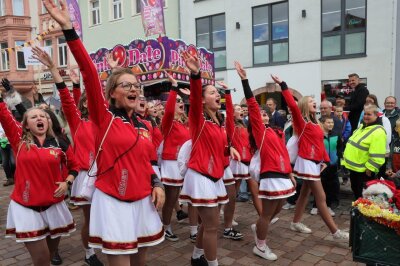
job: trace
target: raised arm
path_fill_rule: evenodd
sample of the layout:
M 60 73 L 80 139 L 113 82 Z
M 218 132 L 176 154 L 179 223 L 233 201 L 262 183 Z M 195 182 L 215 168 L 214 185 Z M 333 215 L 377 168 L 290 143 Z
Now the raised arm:
M 10 143 L 14 152 L 17 152 L 19 144 L 20 144 L 22 137 L 22 127 L 20 123 L 16 121 L 12 114 L 7 107 L 8 106 L 4 103 L 2 98 L 0 96 L 0 124 L 1 124 Z
M 169 133 L 171 129 L 173 122 L 175 114 L 175 108 L 177 96 L 178 88 L 178 84 L 176 80 L 168 73 L 164 71 L 172 85 L 167 102 L 166 102 L 164 115 L 161 122 L 162 126 L 162 133 L 164 137 L 165 138 Z
M 64 0 L 59 0 L 61 8 L 56 5 L 53 0 L 43 0 L 43 4 L 53 19 L 59 23 L 62 29 L 68 45 L 79 66 L 84 82 L 88 100 L 88 107 L 91 119 L 97 126 L 107 124 L 111 118 L 111 115 L 108 111 L 108 105 L 105 99 L 97 71 L 95 66 L 88 54 L 79 37 L 72 27 L 68 10 Z
M 286 102 L 292 113 L 292 119 L 294 127 L 294 129 L 297 135 L 301 134 L 306 124 L 306 123 L 303 117 L 299 108 L 296 103 L 292 94 L 289 90 L 288 85 L 277 76 L 271 75 L 271 76 L 275 83 L 280 85 L 282 92 L 282 94 Z
M 188 52 L 183 52 L 182 55 L 187 67 L 191 71 L 190 84 L 190 91 L 191 91 L 189 99 L 190 103 L 189 118 L 189 126 L 191 134 L 192 139 L 196 138 L 200 133 L 203 124 L 205 119 L 203 114 L 202 99 L 202 88 L 200 68 L 200 63 L 198 57 L 190 55 Z
M 257 147 L 260 149 L 263 137 L 265 133 L 265 127 L 262 121 L 262 118 L 260 113 L 258 104 L 254 97 L 248 81 L 246 72 L 242 66 L 239 62 L 235 61 L 235 67 L 237 72 L 241 79 L 244 92 L 248 107 L 250 124 L 252 128 L 253 136 L 255 140 Z
M 230 90 L 228 90 L 228 86 L 222 82 L 218 82 L 218 84 L 222 86 L 225 90 L 225 96 L 226 116 L 226 130 L 229 142 L 232 143 L 234 135 L 235 128 L 234 117 L 234 110 L 233 106 L 232 97 L 230 93 Z
M 72 69 L 70 69 L 69 75 L 71 80 L 73 84 L 73 97 L 76 107 L 79 103 L 79 102 L 82 92 L 81 94 L 80 81 L 78 74 Z

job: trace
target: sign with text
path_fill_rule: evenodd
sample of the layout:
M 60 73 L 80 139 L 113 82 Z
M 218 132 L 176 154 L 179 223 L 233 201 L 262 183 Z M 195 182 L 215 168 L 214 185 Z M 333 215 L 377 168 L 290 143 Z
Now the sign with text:
M 112 71 L 107 63 L 106 54 L 111 53 L 114 60 L 118 61 L 118 66 L 131 68 L 132 71 L 142 83 L 154 83 L 158 80 L 162 81 L 167 78 L 163 72 L 165 70 L 172 73 L 172 76 L 179 82 L 189 82 L 189 75 L 186 69 L 185 64 L 181 55 L 182 51 L 187 51 L 194 56 L 196 53 L 201 63 L 202 80 L 203 84 L 214 84 L 215 75 L 214 54 L 204 48 L 197 48 L 196 46 L 188 44 L 181 40 L 176 40 L 165 37 L 160 37 L 156 39 L 142 40 L 141 39 L 133 40 L 129 45 L 116 45 L 113 49 L 102 48 L 89 55 L 96 66 L 101 80 L 105 82 Z
M 32 47 L 23 47 L 23 49 L 25 65 L 42 65 L 42 63 L 38 60 L 34 58 L 33 59 Z M 49 54 L 50 54 L 50 47 L 43 47 L 41 48 Z
M 81 39 L 83 39 L 82 26 L 82 22 L 80 10 L 77 0 L 67 0 L 67 5 L 71 20 L 72 23 L 75 30 Z
M 149 36 L 159 34 L 165 34 L 165 28 L 163 8 L 163 0 L 139 0 L 141 4 L 141 12 L 142 22 L 146 37 Z

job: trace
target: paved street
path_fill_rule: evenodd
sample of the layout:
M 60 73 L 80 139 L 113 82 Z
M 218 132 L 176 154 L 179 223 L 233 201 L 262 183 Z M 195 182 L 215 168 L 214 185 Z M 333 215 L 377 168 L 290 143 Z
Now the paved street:
M 347 244 L 333 242 L 320 216 L 311 216 L 308 211 L 304 216 L 304 223 L 311 227 L 314 232 L 309 235 L 292 232 L 289 228 L 289 223 L 293 215 L 293 210 L 287 211 L 283 210 L 280 214 L 278 222 L 272 226 L 267 242 L 269 246 L 278 256 L 278 261 L 271 262 L 258 258 L 252 254 L 253 242 L 253 237 L 250 230 L 250 225 L 256 221 L 256 212 L 250 203 L 237 203 L 236 220 L 239 224 L 238 228 L 245 236 L 242 241 L 224 240 L 221 235 L 218 244 L 218 256 L 220 265 L 299 265 L 303 266 L 312 265 L 358 265 L 352 261 L 352 256 Z M 148 265 L 160 266 L 165 265 L 189 265 L 193 246 L 189 239 L 189 229 L 187 223 L 177 224 L 174 219 L 174 232 L 182 239 L 175 243 L 167 241 L 149 250 L 148 257 Z M 30 265 L 30 256 L 22 244 L 18 244 L 13 240 L 4 238 L 6 216 L 10 193 L 13 188 L 0 186 L 0 222 L 1 226 L 0 257 L 0 265 Z M 63 265 L 71 265 L 76 266 L 85 265 L 82 261 L 84 254 L 80 240 L 81 210 L 72 211 L 79 230 L 68 237 L 61 240 L 60 253 L 64 261 Z M 349 228 L 349 217 L 350 195 L 342 192 L 344 198 L 336 212 L 335 220 L 341 228 Z M 105 261 L 105 257 L 100 254 L 100 258 Z M 4 173 L 1 169 L 1 181 Z M 219 234 L 222 235 L 222 226 Z

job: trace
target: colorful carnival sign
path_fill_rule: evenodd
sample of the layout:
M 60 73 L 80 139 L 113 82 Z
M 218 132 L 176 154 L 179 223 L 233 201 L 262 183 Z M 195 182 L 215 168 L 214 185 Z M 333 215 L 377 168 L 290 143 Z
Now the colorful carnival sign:
M 96 66 L 102 81 L 106 81 L 111 72 L 111 69 L 107 62 L 106 55 L 112 52 L 113 59 L 117 61 L 120 67 L 127 67 L 132 69 L 132 71 L 143 84 L 152 84 L 158 81 L 165 80 L 166 78 L 163 72 L 165 70 L 172 73 L 173 77 L 180 82 L 189 82 L 189 75 L 181 55 L 182 51 L 187 51 L 193 55 L 197 54 L 201 63 L 202 79 L 203 84 L 214 84 L 215 75 L 214 58 L 214 54 L 204 48 L 197 48 L 196 46 L 187 44 L 184 41 L 171 39 L 167 37 L 160 37 L 156 39 L 143 40 L 139 39 L 133 41 L 127 45 L 116 45 L 113 49 L 102 48 L 89 55 Z

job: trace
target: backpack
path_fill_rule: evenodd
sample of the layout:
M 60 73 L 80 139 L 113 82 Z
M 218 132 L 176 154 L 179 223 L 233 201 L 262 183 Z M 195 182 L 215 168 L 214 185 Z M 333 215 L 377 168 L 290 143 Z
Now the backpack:
M 179 171 L 182 177 L 184 177 L 187 171 L 187 164 L 190 158 L 192 149 L 196 144 L 199 139 L 205 125 L 206 121 L 204 121 L 204 122 L 201 129 L 199 134 L 194 144 L 192 146 L 192 141 L 191 139 L 186 141 L 181 147 L 178 153 L 177 159 Z
M 287 150 L 289 155 L 290 161 L 291 164 L 294 165 L 297 159 L 298 155 L 298 143 L 305 130 L 305 125 L 303 129 L 303 130 L 299 137 L 297 135 L 293 134 L 288 141 L 286 145 Z
M 260 152 L 262 148 L 265 137 L 266 130 L 265 128 L 263 135 L 262 141 L 260 147 L 260 149 L 257 149 L 252 158 L 250 162 L 249 168 L 249 172 L 250 176 L 258 182 L 259 182 L 260 178 L 260 173 L 261 163 Z

